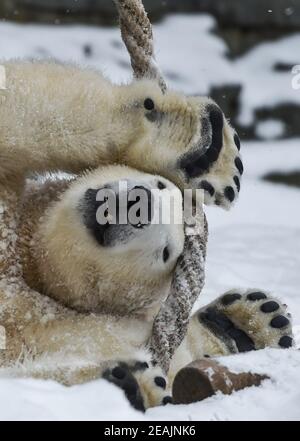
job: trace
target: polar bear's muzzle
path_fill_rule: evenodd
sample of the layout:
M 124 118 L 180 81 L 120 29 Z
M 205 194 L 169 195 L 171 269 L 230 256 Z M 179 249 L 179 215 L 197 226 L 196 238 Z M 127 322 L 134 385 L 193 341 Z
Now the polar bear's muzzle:
M 173 184 L 163 177 L 145 174 L 139 177 L 139 173 L 130 171 L 127 177 L 109 183 L 96 179 L 92 176 L 90 180 L 84 180 L 85 188 L 81 197 L 76 204 L 77 214 L 79 213 L 85 238 L 92 245 L 91 254 L 97 258 L 99 252 L 99 258 L 103 258 L 103 251 L 109 259 L 119 256 L 123 258 L 130 267 L 140 266 L 149 271 L 162 271 L 166 268 L 171 271 L 183 249 L 184 241 L 184 227 L 180 216 L 183 212 L 183 199 L 181 191 Z

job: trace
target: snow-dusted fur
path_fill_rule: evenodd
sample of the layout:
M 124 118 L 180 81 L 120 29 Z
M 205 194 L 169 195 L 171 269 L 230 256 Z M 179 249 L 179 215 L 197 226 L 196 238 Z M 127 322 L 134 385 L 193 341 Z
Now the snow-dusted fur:
M 108 251 L 95 243 L 86 230 L 78 211 L 78 203 L 89 187 L 98 187 L 119 177 L 129 179 L 144 185 L 156 185 L 159 178 L 169 189 L 174 186 L 167 180 L 120 166 L 111 166 L 91 172 L 72 180 L 48 181 L 42 185 L 36 182 L 28 182 L 23 194 L 21 181 L 13 180 L 1 184 L 0 234 L 1 240 L 0 281 L 1 323 L 7 330 L 7 349 L 1 352 L 1 366 L 8 369 L 10 374 L 55 379 L 66 384 L 77 384 L 103 376 L 112 380 L 115 367 L 126 361 L 128 370 L 138 384 L 145 407 L 161 404 L 166 398 L 176 372 L 188 362 L 200 357 L 233 353 L 240 351 L 234 339 L 226 335 L 226 329 L 221 330 L 224 335 L 217 334 L 201 319 L 211 305 L 196 313 L 191 319 L 186 337 L 174 356 L 171 364 L 167 388 L 157 385 L 157 379 L 165 376 L 158 367 L 136 369 L 137 361 L 151 363 L 147 345 L 150 338 L 153 322 L 161 303 L 167 295 L 175 262 L 183 247 L 183 225 L 156 226 L 161 229 L 158 235 L 153 229 L 148 237 L 145 233 L 131 244 Z M 234 299 L 235 306 L 224 306 L 220 298 L 212 307 L 228 315 L 232 321 L 252 337 L 256 349 L 269 345 L 277 347 L 280 338 L 291 333 L 290 326 L 278 330 L 268 326 L 272 316 L 284 314 L 284 307 L 278 304 L 277 312 L 267 316 L 259 308 L 264 301 L 255 302 L 249 301 L 246 296 Z M 173 255 L 165 265 L 153 250 L 160 248 L 166 232 Z
M 176 182 L 189 184 L 178 167 L 182 155 L 183 165 L 189 172 L 196 187 L 202 181 L 197 179 L 199 157 L 185 155 L 188 146 L 200 146 L 199 136 L 217 142 L 211 128 L 200 132 L 201 122 L 211 120 L 220 138 L 220 112 L 213 107 L 206 119 L 200 118 L 210 101 L 183 97 L 173 93 L 163 96 L 153 82 L 138 82 L 128 86 L 113 86 L 96 73 L 56 64 L 7 63 L 7 90 L 0 92 L 0 324 L 6 328 L 7 349 L 0 352 L 0 364 L 13 374 L 55 379 L 66 384 L 76 384 L 103 376 L 117 383 L 116 366 L 139 386 L 145 408 L 165 402 L 175 372 L 191 360 L 207 355 L 228 354 L 239 350 L 235 339 L 228 335 L 226 326 L 215 332 L 210 325 L 216 325 L 207 308 L 195 314 L 191 320 L 186 337 L 173 358 L 169 374 L 169 386 L 164 387 L 162 370 L 151 365 L 148 347 L 154 318 L 168 293 L 176 261 L 184 246 L 183 225 L 158 225 L 145 232 L 135 232 L 130 243 L 117 243 L 110 251 L 98 245 L 85 227 L 81 211 L 86 191 L 125 178 L 136 185 L 153 188 L 161 181 L 167 189 L 175 189 L 174 184 L 157 174 L 169 176 Z M 235 310 L 223 305 L 221 298 L 213 306 L 214 314 L 219 311 L 252 338 L 254 347 L 278 346 L 281 337 L 290 337 L 290 323 L 280 329 L 270 326 L 271 317 L 284 316 L 284 307 L 278 303 L 277 311 L 268 316 L 258 308 L 262 302 L 255 304 L 246 296 L 234 298 Z M 233 140 L 233 133 L 223 120 L 225 143 L 216 162 L 210 168 L 208 172 L 231 179 L 235 161 L 238 156 L 238 142 Z M 26 183 L 24 178 L 30 173 L 60 169 L 74 173 L 97 167 L 100 163 L 106 166 L 68 180 L 48 181 L 42 185 L 33 181 Z M 144 100 L 151 95 L 158 113 L 145 118 Z M 229 199 L 214 186 L 214 192 L 206 185 L 217 204 Z M 123 166 L 107 165 L 115 162 L 129 164 L 148 171 L 156 171 L 154 176 Z M 168 242 L 171 257 L 163 263 L 162 250 Z M 149 362 L 150 369 L 136 361 Z M 126 368 L 119 366 L 126 361 Z
M 44 184 L 28 180 L 23 188 L 23 179 L 1 182 L 0 236 L 1 240 L 0 279 L 1 325 L 5 327 L 7 349 L 1 352 L 0 366 L 12 369 L 11 373 L 44 378 L 53 378 L 66 384 L 74 384 L 101 377 L 108 368 L 112 369 L 119 361 L 134 363 L 139 360 L 151 362 L 147 344 L 150 339 L 153 322 L 163 301 L 169 292 L 174 266 L 183 249 L 184 237 L 183 225 L 153 225 L 145 232 L 138 230 L 136 239 L 127 244 L 107 249 L 98 245 L 85 226 L 80 211 L 81 202 L 88 188 L 98 188 L 117 179 L 126 179 L 145 186 L 156 186 L 159 179 L 169 190 L 177 189 L 172 183 L 160 177 L 150 175 L 122 166 L 109 166 L 70 180 L 48 180 Z M 155 385 L 154 378 L 163 375 L 161 369 L 153 367 L 145 372 L 136 371 L 145 406 L 160 404 L 167 392 Z M 171 257 L 164 263 L 159 252 L 167 239 Z M 181 194 L 178 190 L 180 211 L 182 205 Z
M 47 170 L 64 169 L 74 173 L 87 168 L 116 163 L 123 164 L 148 172 L 162 175 L 173 181 L 180 187 L 205 188 L 205 203 L 215 203 L 228 209 L 238 196 L 242 169 L 239 152 L 239 142 L 237 136 L 216 104 L 211 99 L 200 97 L 190 97 L 170 91 L 163 94 L 156 82 L 148 80 L 136 81 L 126 85 L 113 85 L 98 72 L 73 66 L 49 62 L 28 62 L 16 61 L 3 64 L 6 70 L 6 90 L 0 90 L 0 175 L 4 176 L 10 171 L 28 171 L 33 164 L 36 170 L 42 171 L 47 163 Z

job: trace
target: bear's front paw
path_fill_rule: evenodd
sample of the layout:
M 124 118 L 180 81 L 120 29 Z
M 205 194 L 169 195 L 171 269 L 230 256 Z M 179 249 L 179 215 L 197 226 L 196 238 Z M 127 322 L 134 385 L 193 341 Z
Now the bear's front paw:
M 224 114 L 218 106 L 208 100 L 208 104 L 204 105 L 200 113 L 201 127 L 201 134 L 199 142 L 181 157 L 178 163 L 180 170 L 183 175 L 188 187 L 195 189 L 200 189 L 204 191 L 204 200 L 205 204 L 210 205 L 215 204 L 228 210 L 237 198 L 241 185 L 241 178 L 244 170 L 240 154 L 240 141 L 238 136 L 226 120 Z
M 139 386 L 139 385 L 127 363 L 120 362 L 115 364 L 115 366 L 106 369 L 103 374 L 103 378 L 117 386 L 123 390 L 128 400 L 134 408 L 141 411 L 145 411 L 144 403 Z

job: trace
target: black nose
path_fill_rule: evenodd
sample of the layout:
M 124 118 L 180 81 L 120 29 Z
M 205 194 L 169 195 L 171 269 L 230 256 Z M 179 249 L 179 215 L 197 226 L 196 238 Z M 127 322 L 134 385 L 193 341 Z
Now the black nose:
M 130 190 L 125 198 L 121 198 L 116 193 L 114 200 L 116 204 L 116 208 L 110 211 L 110 201 L 108 204 L 107 213 L 103 213 L 105 217 L 100 223 L 98 209 L 106 202 L 105 197 L 101 197 L 102 201 L 97 201 L 97 195 L 100 189 L 88 189 L 85 194 L 83 199 L 80 204 L 79 208 L 83 217 L 84 224 L 100 245 L 105 246 L 106 242 L 108 229 L 116 225 L 122 227 L 124 222 L 138 228 L 145 226 L 150 223 L 153 217 L 153 197 L 150 190 L 143 186 L 136 186 Z M 110 214 L 110 221 L 106 220 L 107 214 Z M 105 188 L 105 190 L 113 190 Z
M 127 210 L 127 214 L 129 211 L 136 203 L 142 209 L 142 213 L 139 207 L 135 213 L 137 218 L 142 217 L 138 222 L 139 225 L 145 225 L 151 222 L 153 215 L 153 196 L 150 190 L 143 186 L 136 186 L 130 190 L 128 195 Z

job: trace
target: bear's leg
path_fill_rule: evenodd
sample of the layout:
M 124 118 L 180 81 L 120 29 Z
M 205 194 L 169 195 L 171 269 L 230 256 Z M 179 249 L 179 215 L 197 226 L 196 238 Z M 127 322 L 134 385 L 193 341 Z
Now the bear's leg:
M 197 311 L 191 319 L 186 338 L 175 354 L 171 364 L 170 373 L 171 381 L 178 370 L 193 360 L 205 357 L 226 355 L 271 347 L 278 348 L 287 348 L 293 346 L 292 330 L 290 314 L 286 312 L 286 307 L 277 299 L 262 291 L 254 290 L 247 290 L 243 292 L 239 290 L 232 290 L 219 297 L 213 302 Z
M 121 388 L 130 402 L 136 409 L 143 410 L 151 407 L 168 404 L 171 400 L 167 378 L 159 367 L 151 365 L 151 357 L 144 344 L 140 344 L 140 337 L 133 339 L 131 334 L 135 330 L 141 335 L 138 325 L 125 319 L 118 320 L 118 325 L 114 326 L 114 320 L 103 319 L 90 315 L 84 316 L 65 313 L 52 309 L 53 317 L 43 323 L 42 318 L 35 317 L 32 306 L 28 311 L 28 325 L 24 325 L 27 318 L 23 319 L 24 328 L 19 330 L 16 326 L 0 317 L 0 322 L 6 330 L 6 351 L 0 351 L 0 365 L 3 374 L 10 376 L 55 380 L 67 386 L 81 384 L 103 378 Z M 9 287 L 5 293 L 0 294 L 0 298 L 11 294 Z M 13 302 L 17 306 L 25 303 L 21 302 Z M 46 309 L 50 310 L 51 304 L 45 305 Z M 38 302 L 38 296 L 31 299 Z M 26 304 L 30 294 L 28 290 L 27 295 Z M 44 310 L 45 320 L 47 314 Z M 32 314 L 29 318 L 29 310 Z
M 151 366 L 149 354 L 143 349 L 149 339 L 152 323 L 128 317 L 98 316 L 77 313 L 60 305 L 53 300 L 29 288 L 22 279 L 22 269 L 18 262 L 16 246 L 18 217 L 20 204 L 18 195 L 22 188 L 22 179 L 11 184 L 0 185 L 0 244 L 4 251 L 0 256 L 0 300 L 1 308 L 0 315 L 1 337 L 4 331 L 5 349 L 0 348 L 0 367 L 7 375 L 55 380 L 67 385 L 79 384 L 103 377 L 121 387 L 135 407 L 146 408 L 167 403 L 170 399 L 167 390 L 167 381 L 160 368 Z
M 9 283 L 4 278 L 0 282 L 0 301 L 1 305 L 0 324 L 6 331 L 6 349 L 0 351 L 0 366 L 5 374 L 18 377 L 29 377 L 54 380 L 69 386 L 104 378 L 120 387 L 134 406 L 141 409 L 164 404 L 170 402 L 167 381 L 160 368 L 152 366 L 149 352 L 145 349 L 151 330 L 151 323 L 129 317 L 97 316 L 77 313 L 61 306 L 54 301 L 30 289 L 22 282 Z

